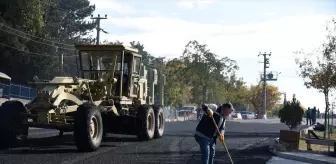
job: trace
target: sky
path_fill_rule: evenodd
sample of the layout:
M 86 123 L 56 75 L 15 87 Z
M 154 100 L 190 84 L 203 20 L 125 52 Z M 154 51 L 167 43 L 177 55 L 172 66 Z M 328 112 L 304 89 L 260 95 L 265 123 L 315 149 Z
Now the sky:
M 298 73 L 299 69 L 295 62 L 294 51 L 302 49 L 306 52 L 310 52 L 319 47 L 325 38 L 326 32 L 326 26 L 331 17 L 336 15 L 336 1 L 332 0 L 236 0 L 121 0 L 90 0 L 91 3 L 96 5 L 95 16 L 107 14 L 107 19 L 101 21 L 101 26 L 108 34 L 101 33 L 101 40 L 113 41 L 117 40 L 127 43 L 134 41 L 139 41 L 144 45 L 146 50 L 155 57 L 164 56 L 168 58 L 174 58 L 181 55 L 186 44 L 191 40 L 196 40 L 202 44 L 206 44 L 210 50 L 219 56 L 226 56 L 237 61 L 239 67 L 238 76 L 243 77 L 247 84 L 257 84 L 262 70 L 262 57 L 258 57 L 259 52 L 271 52 L 269 70 L 280 73 L 277 81 L 267 82 L 278 87 L 280 91 L 287 93 L 287 100 L 292 98 L 293 93 L 306 108 L 315 106 L 323 112 L 325 108 L 324 95 L 313 89 L 307 89 Z

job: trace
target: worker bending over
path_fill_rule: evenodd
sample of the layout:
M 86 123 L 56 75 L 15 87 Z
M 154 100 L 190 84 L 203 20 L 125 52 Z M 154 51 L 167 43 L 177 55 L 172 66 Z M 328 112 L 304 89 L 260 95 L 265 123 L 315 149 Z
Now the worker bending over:
M 230 103 L 225 103 L 217 108 L 216 112 L 214 112 L 206 105 L 202 105 L 202 109 L 204 112 L 208 117 L 203 116 L 196 128 L 196 131 L 194 136 L 196 141 L 200 145 L 200 149 L 202 154 L 202 164 L 213 164 L 213 162 L 215 155 L 215 148 L 217 136 L 221 143 L 225 142 L 224 141 L 224 134 L 226 118 L 234 109 Z M 212 117 L 213 117 L 221 133 L 220 135 L 217 134 L 216 127 L 213 122 Z

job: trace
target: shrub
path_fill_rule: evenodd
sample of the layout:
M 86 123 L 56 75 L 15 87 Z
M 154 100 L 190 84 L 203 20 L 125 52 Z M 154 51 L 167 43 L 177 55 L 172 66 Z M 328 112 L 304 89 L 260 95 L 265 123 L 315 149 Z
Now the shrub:
M 284 105 L 282 109 L 280 109 L 278 115 L 280 119 L 281 123 L 283 123 L 287 125 L 291 130 L 294 129 L 295 129 L 301 124 L 304 113 L 304 109 L 301 106 L 299 101 L 295 98 L 295 94 L 294 93 L 292 100 L 293 101 L 287 101 Z

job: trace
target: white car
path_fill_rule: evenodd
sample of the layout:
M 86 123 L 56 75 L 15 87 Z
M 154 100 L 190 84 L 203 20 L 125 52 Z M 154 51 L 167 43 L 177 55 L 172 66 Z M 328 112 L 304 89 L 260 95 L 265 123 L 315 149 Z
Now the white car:
M 178 110 L 179 116 L 184 116 L 184 114 L 190 115 L 191 113 L 195 113 L 196 112 L 197 114 L 196 110 L 196 106 L 184 106 Z
M 238 112 L 235 111 L 230 114 L 230 118 L 235 119 L 242 120 L 242 115 Z
M 240 113 L 243 119 L 255 119 L 255 114 L 253 112 L 245 111 L 241 111 Z

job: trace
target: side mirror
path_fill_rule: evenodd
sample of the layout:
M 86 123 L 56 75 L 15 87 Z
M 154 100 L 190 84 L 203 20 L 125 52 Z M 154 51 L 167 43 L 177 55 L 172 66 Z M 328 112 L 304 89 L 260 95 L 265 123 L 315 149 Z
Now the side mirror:
M 73 79 L 74 83 L 78 83 L 79 81 L 78 77 L 74 76 Z
M 35 75 L 33 78 L 34 83 L 35 82 L 38 82 L 39 80 L 39 78 Z

